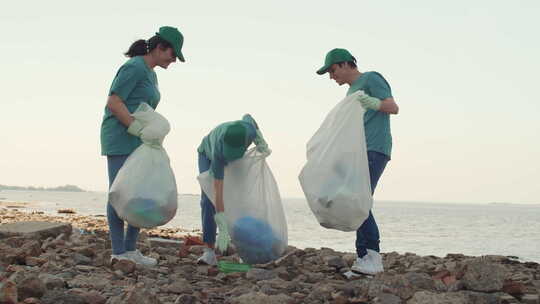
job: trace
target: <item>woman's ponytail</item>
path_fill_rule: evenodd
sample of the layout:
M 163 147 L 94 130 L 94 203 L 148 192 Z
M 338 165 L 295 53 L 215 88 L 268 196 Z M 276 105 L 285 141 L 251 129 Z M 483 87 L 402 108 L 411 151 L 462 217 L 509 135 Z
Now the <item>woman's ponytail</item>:
M 146 55 L 148 52 L 148 44 L 146 40 L 142 39 L 136 41 L 131 45 L 126 53 L 123 54 L 126 56 L 132 58 L 132 57 Z

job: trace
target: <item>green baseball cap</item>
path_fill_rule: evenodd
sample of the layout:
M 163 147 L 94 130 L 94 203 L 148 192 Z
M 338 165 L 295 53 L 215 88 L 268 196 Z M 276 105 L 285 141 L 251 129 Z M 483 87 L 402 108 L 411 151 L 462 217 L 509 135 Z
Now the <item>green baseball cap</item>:
M 174 50 L 175 54 L 179 59 L 180 61 L 185 62 L 185 60 L 181 51 L 184 39 L 183 36 L 177 28 L 169 26 L 162 26 L 156 34 L 171 44 Z
M 246 150 L 246 144 L 245 146 L 247 130 L 240 122 L 236 122 L 227 127 L 227 130 L 225 131 L 224 138 L 223 153 L 226 160 L 233 160 L 241 158 L 244 154 Z
M 323 67 L 319 69 L 316 73 L 320 75 L 325 74 L 332 65 L 337 63 L 353 61 L 356 62 L 356 60 L 350 53 L 350 52 L 345 49 L 337 48 L 335 48 L 327 53 Z

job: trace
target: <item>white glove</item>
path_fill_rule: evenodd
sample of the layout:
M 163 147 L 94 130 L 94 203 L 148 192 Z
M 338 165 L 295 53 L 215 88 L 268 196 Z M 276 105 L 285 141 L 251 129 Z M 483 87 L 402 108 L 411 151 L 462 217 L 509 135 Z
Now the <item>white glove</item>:
M 266 157 L 270 155 L 272 151 L 271 150 L 268 146 L 262 135 L 262 134 L 259 129 L 256 129 L 256 136 L 254 140 L 255 146 L 256 144 L 256 150 L 261 153 L 262 153 L 264 157 Z
M 129 126 L 127 130 L 128 133 L 134 136 L 140 137 L 142 129 L 143 129 L 143 124 L 139 121 L 136 119 L 134 119 Z
M 224 212 L 219 212 L 214 215 L 214 219 L 216 223 L 219 228 L 219 232 L 217 240 L 217 246 L 218 248 L 222 253 L 226 251 L 228 247 L 230 240 L 226 218 Z

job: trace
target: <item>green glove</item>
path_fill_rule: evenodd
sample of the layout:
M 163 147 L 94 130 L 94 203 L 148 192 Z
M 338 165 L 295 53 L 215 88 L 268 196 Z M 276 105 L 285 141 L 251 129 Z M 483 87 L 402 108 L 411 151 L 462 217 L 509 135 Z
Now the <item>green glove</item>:
M 134 119 L 127 129 L 127 132 L 132 135 L 135 136 L 139 137 L 143 128 L 143 127 L 142 123 L 135 119 Z
M 222 253 L 226 251 L 228 247 L 230 239 L 227 222 L 226 219 L 224 212 L 219 212 L 214 215 L 214 219 L 216 223 L 219 228 L 219 232 L 217 240 L 217 246 L 218 248 Z
M 363 108 L 367 110 L 369 109 L 377 111 L 380 109 L 381 104 L 381 100 L 370 96 L 365 94 L 360 94 L 356 99 L 360 102 Z

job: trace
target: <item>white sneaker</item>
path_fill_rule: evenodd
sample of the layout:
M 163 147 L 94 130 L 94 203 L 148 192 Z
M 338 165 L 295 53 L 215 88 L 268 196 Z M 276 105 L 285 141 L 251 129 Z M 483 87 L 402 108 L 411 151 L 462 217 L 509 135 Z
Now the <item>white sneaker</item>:
M 198 258 L 197 263 L 200 264 L 205 264 L 214 266 L 217 265 L 217 259 L 215 253 L 213 249 L 206 247 L 208 248 L 204 248 L 204 252 L 202 256 Z
M 130 259 L 137 264 L 145 265 L 146 266 L 153 266 L 157 265 L 157 261 L 156 259 L 144 256 L 139 250 L 134 250 L 136 251 L 128 251 L 125 253 L 128 257 Z
M 375 270 L 369 254 L 367 254 L 361 258 L 357 258 L 353 265 L 351 266 L 351 270 L 355 272 L 360 273 L 372 275 L 375 274 Z
M 111 263 L 114 260 L 131 260 L 131 258 L 129 256 L 125 251 L 124 253 L 115 255 L 113 254 L 111 254 Z
M 383 272 L 384 270 L 383 264 L 382 261 L 382 257 L 379 252 L 369 249 L 367 249 L 367 254 L 371 260 L 373 268 L 373 269 L 375 272 L 376 273 Z

